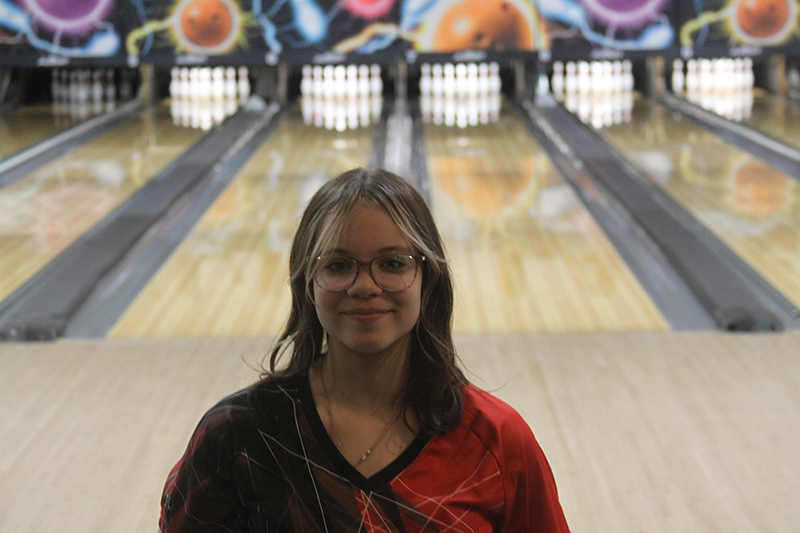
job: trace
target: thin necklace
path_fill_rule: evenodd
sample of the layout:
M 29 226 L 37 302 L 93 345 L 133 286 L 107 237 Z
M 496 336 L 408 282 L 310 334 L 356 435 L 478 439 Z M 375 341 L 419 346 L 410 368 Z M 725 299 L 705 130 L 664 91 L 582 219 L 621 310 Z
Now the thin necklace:
M 341 452 L 343 452 L 343 447 L 341 442 L 334 433 L 334 425 L 332 411 L 332 405 L 322 369 L 320 369 L 320 379 L 324 396 L 327 406 L 327 411 L 330 428 L 333 439 Z M 397 417 L 393 421 L 386 425 L 373 444 L 362 453 L 358 459 L 352 466 L 357 467 L 366 461 L 388 433 L 391 428 L 393 428 L 397 421 Z

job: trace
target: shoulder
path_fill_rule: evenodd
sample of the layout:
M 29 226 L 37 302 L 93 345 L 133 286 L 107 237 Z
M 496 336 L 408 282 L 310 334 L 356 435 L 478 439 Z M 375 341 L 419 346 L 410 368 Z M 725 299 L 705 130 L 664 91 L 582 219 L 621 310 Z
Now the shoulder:
M 503 526 L 500 531 L 528 532 L 532 531 L 569 532 L 560 504 L 554 477 L 548 462 L 530 427 L 520 414 L 508 404 L 491 394 L 472 387 L 464 387 L 464 413 L 462 421 L 494 457 L 503 486 L 504 496 Z
M 282 414 L 288 411 L 292 412 L 300 394 L 300 378 L 278 379 L 259 382 L 231 394 L 218 401 L 214 406 L 207 410 L 197 427 L 197 433 L 205 435 L 212 433 L 219 435 L 233 433 L 249 426 L 262 426 L 280 418 Z
M 526 422 L 517 410 L 496 396 L 472 386 L 467 386 L 462 389 L 464 401 L 462 424 L 467 426 L 474 433 L 490 448 L 522 445 L 535 443 L 532 431 Z

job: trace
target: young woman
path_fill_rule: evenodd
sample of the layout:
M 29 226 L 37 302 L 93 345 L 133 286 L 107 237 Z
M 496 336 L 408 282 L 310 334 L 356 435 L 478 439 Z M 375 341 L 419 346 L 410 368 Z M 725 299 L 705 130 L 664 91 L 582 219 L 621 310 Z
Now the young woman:
M 439 233 L 424 200 L 405 180 L 386 171 L 358 169 L 347 172 L 324 185 L 309 202 L 294 238 L 290 259 L 292 306 L 287 325 L 271 355 L 270 368 L 254 386 L 223 399 L 202 418 L 183 457 L 169 474 L 163 496 L 160 529 L 165 533 L 194 531 L 245 532 L 568 532 L 549 464 L 526 423 L 516 411 L 495 397 L 470 385 L 458 367 L 451 335 L 453 288 Z

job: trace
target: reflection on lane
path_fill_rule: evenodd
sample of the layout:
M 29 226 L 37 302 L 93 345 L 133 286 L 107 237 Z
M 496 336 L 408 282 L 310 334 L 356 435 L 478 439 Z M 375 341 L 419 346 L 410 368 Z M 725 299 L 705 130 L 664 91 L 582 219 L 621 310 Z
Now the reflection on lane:
M 745 125 L 781 141 L 790 146 L 800 149 L 800 104 L 781 95 L 769 94 L 761 90 L 757 90 L 754 97 L 752 110 L 749 117 L 742 122 Z
M 300 214 L 309 199 L 324 182 L 344 171 L 368 164 L 374 131 L 372 126 L 343 131 L 305 126 L 299 109 L 287 116 L 203 217 L 110 332 L 111 337 L 161 337 L 274 335 L 279 332 L 288 313 L 290 302 L 288 282 L 288 253 Z
M 794 303 L 800 306 L 800 183 L 716 136 L 668 111 L 658 104 L 638 99 L 635 105 L 631 124 L 603 129 L 600 133 L 625 156 L 636 163 L 644 173 L 687 209 L 718 237 Z
M 0 190 L 0 273 L 0 300 L 9 294 L 157 174 L 200 136 L 196 131 L 174 127 L 167 107 L 152 109 L 133 119 L 124 122 L 111 131 L 32 173 L 23 179 Z
M 461 129 L 439 125 L 426 125 L 432 207 L 449 253 L 457 284 L 456 331 L 463 333 L 611 331 L 616 330 L 663 330 L 669 327 L 590 215 L 522 124 L 505 110 L 496 123 Z
M 38 104 L 25 107 L 4 115 L 0 115 L 0 161 L 17 152 L 40 141 L 73 124 L 72 121 L 62 120 L 55 104 L 51 105 L 45 104 Z
M 730 90 L 704 91 L 685 94 L 688 101 L 724 117 L 796 148 L 800 148 L 800 104 L 782 95 L 771 94 L 759 88 L 740 88 L 735 90 L 728 88 Z

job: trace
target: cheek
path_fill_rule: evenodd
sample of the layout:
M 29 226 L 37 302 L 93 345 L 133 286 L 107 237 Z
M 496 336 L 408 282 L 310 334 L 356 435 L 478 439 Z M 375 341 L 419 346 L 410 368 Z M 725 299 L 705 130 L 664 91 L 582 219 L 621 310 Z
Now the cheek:
M 404 302 L 404 306 L 407 311 L 408 316 L 413 319 L 414 323 L 418 322 L 421 314 L 421 289 L 419 283 L 409 289 L 410 292 Z
M 314 285 L 313 288 L 314 306 L 319 320 L 323 327 L 330 323 L 331 318 L 335 303 L 335 297 L 332 293 L 320 289 Z

